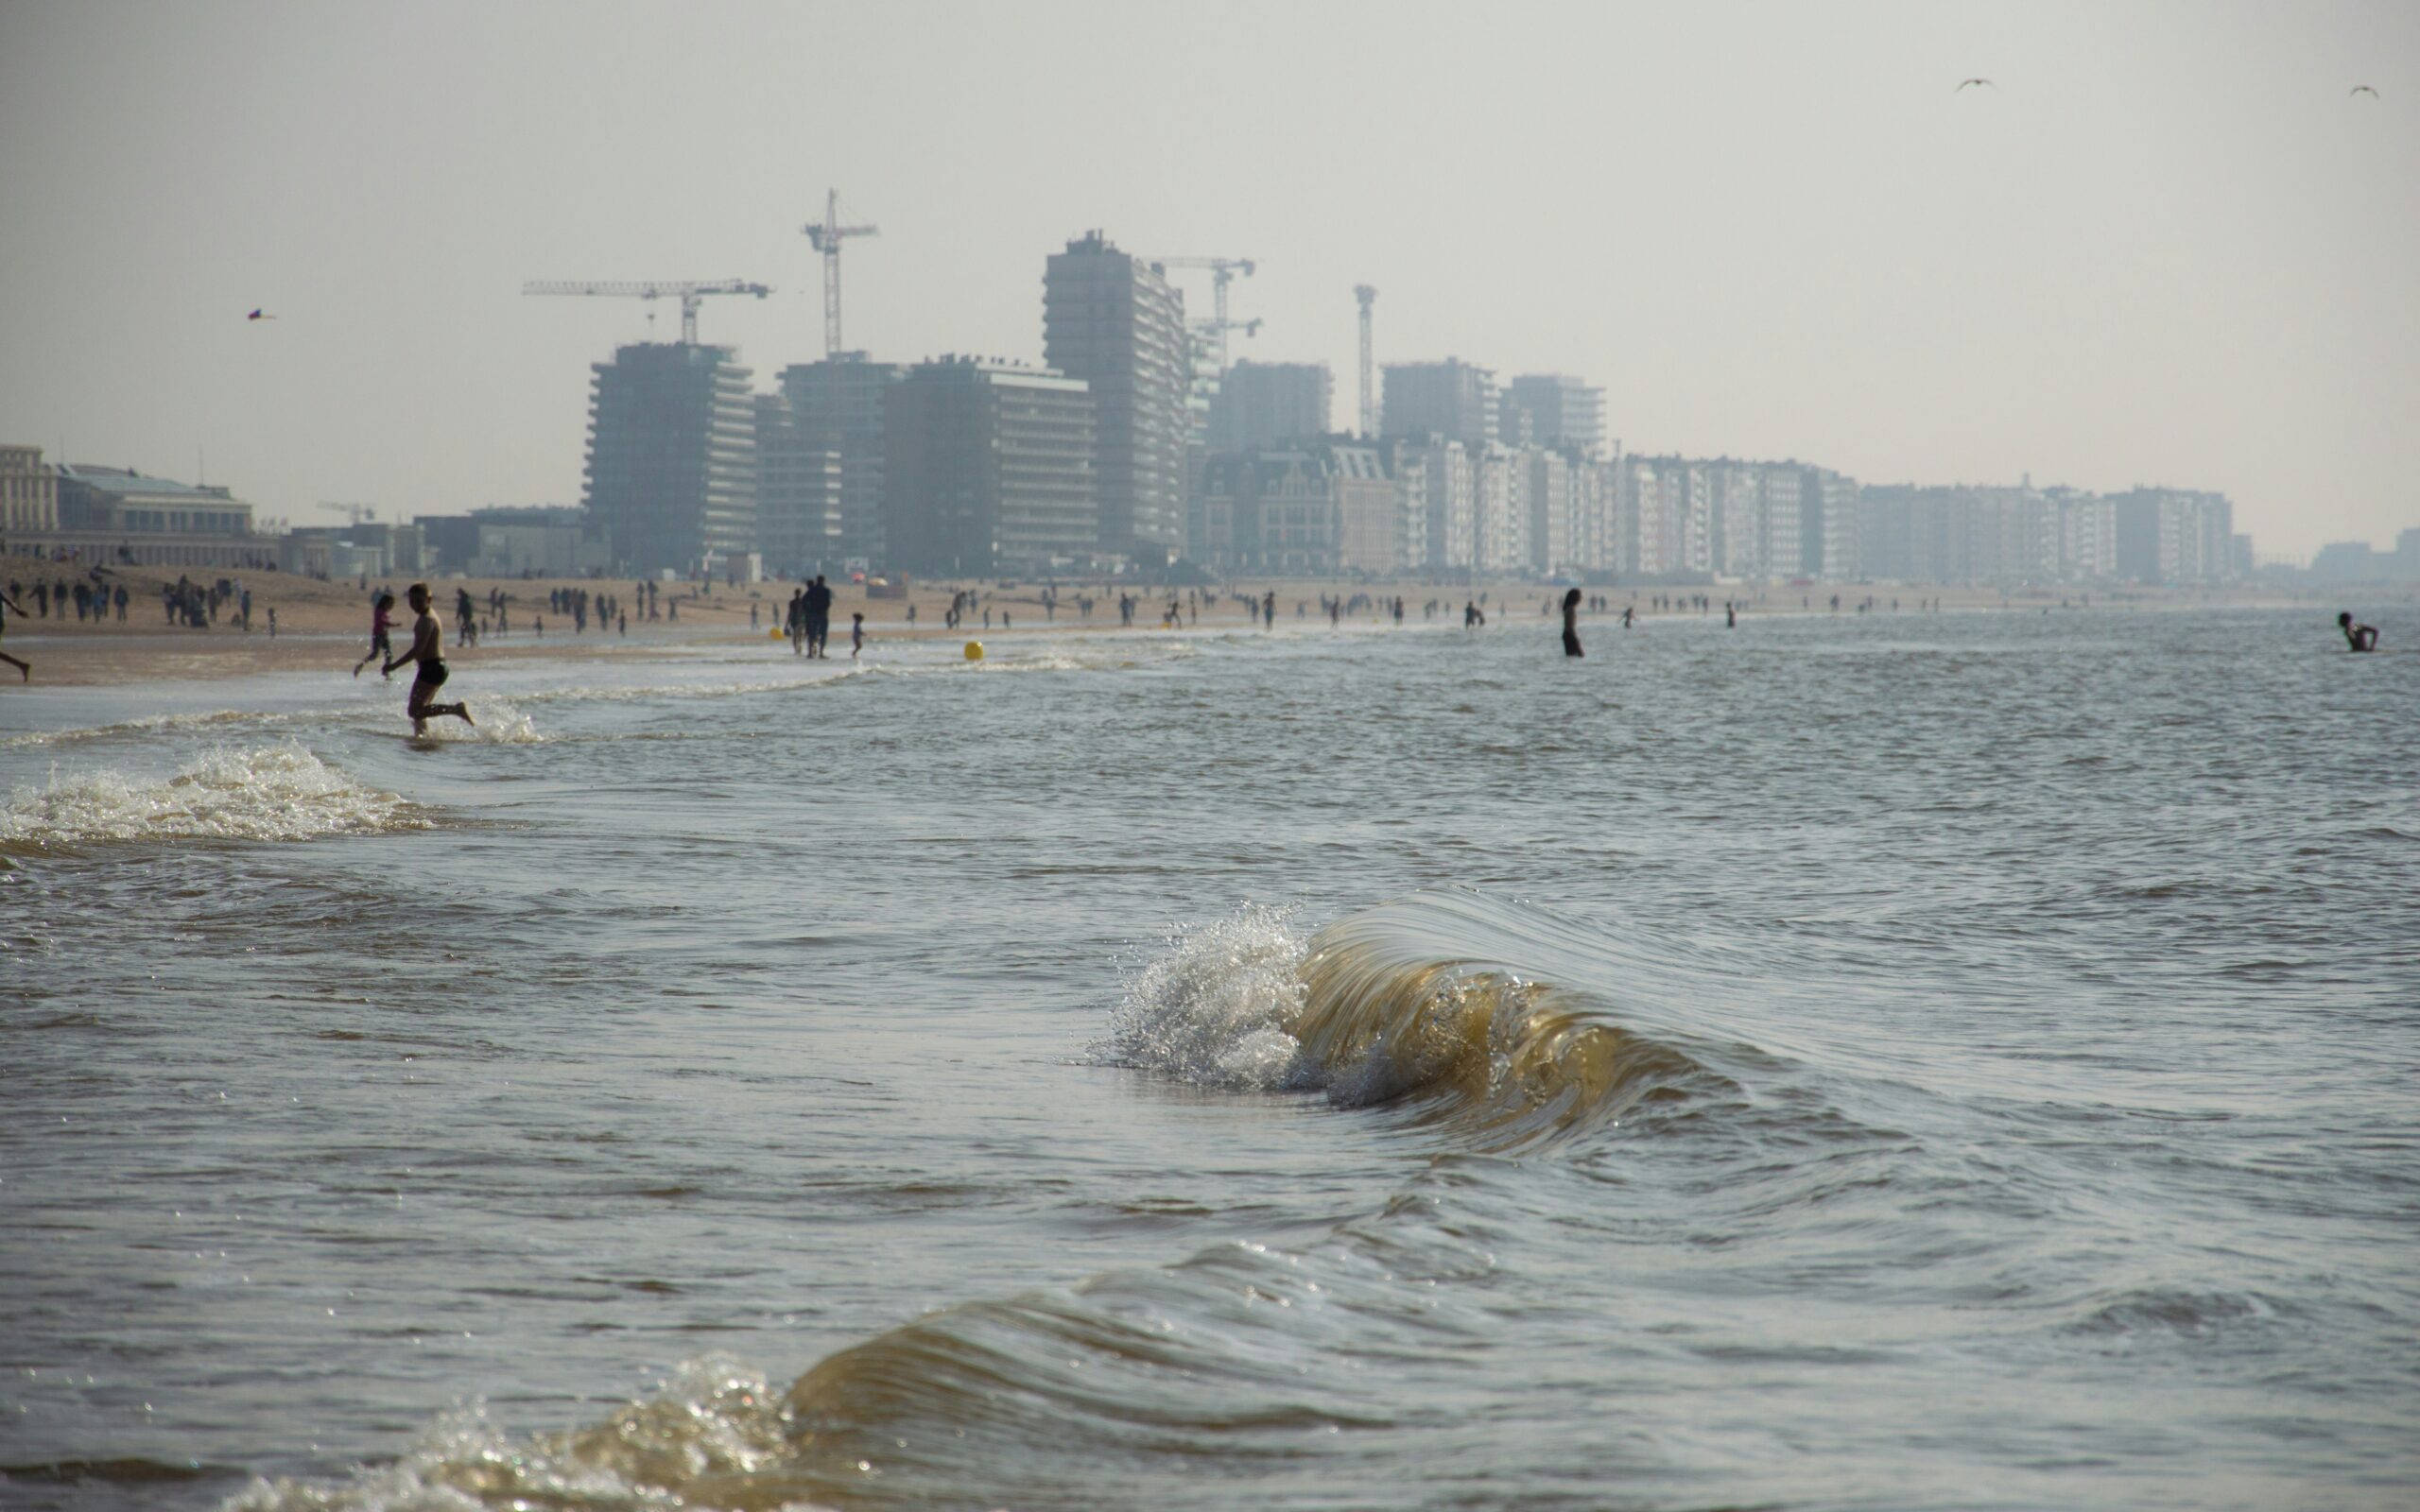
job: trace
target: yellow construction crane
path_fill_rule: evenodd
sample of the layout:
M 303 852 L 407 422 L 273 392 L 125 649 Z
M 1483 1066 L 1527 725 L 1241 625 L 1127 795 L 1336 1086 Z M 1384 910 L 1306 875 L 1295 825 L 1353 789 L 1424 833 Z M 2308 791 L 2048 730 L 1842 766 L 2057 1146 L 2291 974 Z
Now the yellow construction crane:
M 737 280 L 708 282 L 554 281 L 526 283 L 523 295 L 618 297 L 647 300 L 677 299 L 682 306 L 682 343 L 693 346 L 698 343 L 697 317 L 702 298 L 711 295 L 747 295 L 762 300 L 774 291 L 768 285 Z

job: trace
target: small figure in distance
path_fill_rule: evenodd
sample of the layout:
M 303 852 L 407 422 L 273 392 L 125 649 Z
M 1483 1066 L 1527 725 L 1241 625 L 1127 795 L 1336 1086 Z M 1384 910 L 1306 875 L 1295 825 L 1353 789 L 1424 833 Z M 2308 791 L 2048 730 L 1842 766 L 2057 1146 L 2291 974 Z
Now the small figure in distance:
M 353 676 L 357 679 L 362 669 L 370 661 L 392 657 L 390 634 L 395 599 L 391 593 L 382 593 L 377 597 L 373 609 L 371 651 L 354 667 Z
M 1562 604 L 1563 625 L 1562 640 L 1564 653 L 1567 658 L 1577 658 L 1584 656 L 1577 628 L 1577 617 L 1582 595 L 1580 589 L 1573 587 L 1566 592 Z
M 866 642 L 865 615 L 861 612 L 854 612 L 851 638 L 853 662 L 857 659 Z
M 8 611 L 13 611 L 22 617 L 26 611 L 4 591 L 0 591 L 0 643 L 4 643 Z M 30 681 L 30 666 L 27 662 L 0 650 L 0 660 L 17 666 L 21 673 L 21 681 Z
M 389 659 L 382 667 L 382 676 L 406 662 L 417 663 L 418 669 L 406 701 L 415 736 L 424 734 L 428 718 L 450 714 L 475 725 L 463 703 L 437 704 L 431 701 L 450 674 L 441 657 L 443 627 L 431 610 L 429 590 L 424 583 L 415 583 L 407 590 L 406 600 L 416 616 L 411 647 L 405 657 Z
M 2377 649 L 2378 632 L 2376 627 L 2356 623 L 2348 610 L 2338 615 L 2338 624 L 2345 636 L 2350 651 L 2358 653 L 2374 652 Z

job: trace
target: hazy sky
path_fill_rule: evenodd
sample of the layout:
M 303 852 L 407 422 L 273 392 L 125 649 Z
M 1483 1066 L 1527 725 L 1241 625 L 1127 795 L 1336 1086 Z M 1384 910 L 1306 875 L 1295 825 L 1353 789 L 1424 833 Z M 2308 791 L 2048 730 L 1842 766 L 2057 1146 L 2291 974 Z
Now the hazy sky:
M 769 301 L 709 300 L 703 335 L 737 345 L 759 377 L 821 353 L 820 271 L 800 231 L 830 185 L 882 234 L 844 251 L 849 344 L 897 360 L 958 352 L 1039 359 L 1043 259 L 1087 227 L 1135 251 L 1257 258 L 1235 306 L 1269 323 L 1237 355 L 1331 364 L 1340 427 L 1357 413 L 1355 283 L 1376 284 L 1379 362 L 1459 355 L 1499 371 L 1574 371 L 1606 387 L 1611 429 L 1631 450 L 1815 459 L 1870 481 L 2159 483 L 2226 490 L 2266 556 L 2420 524 L 2420 4 L 0 4 L 0 437 L 88 461 L 226 483 L 273 515 L 318 523 L 320 501 L 370 502 L 395 515 L 579 498 L 589 365 L 678 316 L 634 301 L 522 298 L 525 279 L 749 278 L 775 285 Z M 1207 312 L 1206 276 L 1189 276 L 1188 307 Z

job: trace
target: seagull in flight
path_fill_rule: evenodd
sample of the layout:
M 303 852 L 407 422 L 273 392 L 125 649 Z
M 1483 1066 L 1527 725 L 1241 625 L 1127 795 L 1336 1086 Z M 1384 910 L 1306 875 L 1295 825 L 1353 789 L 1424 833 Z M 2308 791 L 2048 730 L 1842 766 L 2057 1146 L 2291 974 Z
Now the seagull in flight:
M 1977 77 L 1966 78 L 1957 85 L 1953 93 L 1962 92 L 1965 88 L 1975 86 L 1996 88 L 1994 81 L 1985 77 Z
M 2374 87 L 2364 84 L 2356 86 L 2350 91 L 2351 95 L 2368 94 L 2375 98 L 2379 97 L 2378 93 Z

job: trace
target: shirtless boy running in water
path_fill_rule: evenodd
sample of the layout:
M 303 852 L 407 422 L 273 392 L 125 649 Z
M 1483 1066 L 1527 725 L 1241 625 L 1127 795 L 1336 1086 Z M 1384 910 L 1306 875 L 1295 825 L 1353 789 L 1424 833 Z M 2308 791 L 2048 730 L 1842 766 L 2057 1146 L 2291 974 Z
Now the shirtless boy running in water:
M 450 674 L 441 656 L 443 627 L 431 610 L 429 590 L 424 583 L 414 583 L 407 592 L 407 604 L 415 614 L 411 645 L 405 657 L 387 660 L 382 668 L 383 675 L 406 662 L 417 662 L 418 670 L 408 696 L 407 709 L 415 735 L 424 734 L 428 718 L 448 714 L 461 718 L 467 724 L 475 724 L 463 703 L 437 704 L 430 701 Z

